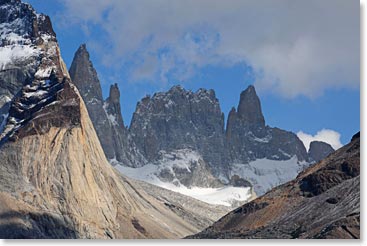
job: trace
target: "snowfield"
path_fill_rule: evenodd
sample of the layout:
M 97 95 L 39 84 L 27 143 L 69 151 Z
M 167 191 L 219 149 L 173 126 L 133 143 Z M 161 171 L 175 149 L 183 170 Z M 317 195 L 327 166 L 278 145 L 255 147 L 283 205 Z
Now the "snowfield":
M 149 164 L 139 168 L 132 168 L 124 166 L 114 160 L 109 161 L 123 174 L 131 178 L 149 183 L 166 189 L 186 195 L 207 203 L 217 205 L 232 206 L 239 202 L 243 203 L 253 198 L 253 193 L 251 188 L 242 187 L 224 186 L 219 188 L 197 187 L 188 187 L 184 185 L 176 178 L 170 182 L 161 180 L 159 174 L 164 170 L 170 172 L 174 176 L 175 168 L 185 169 L 190 172 L 193 168 L 192 163 L 197 163 L 201 156 L 194 151 L 185 150 L 172 153 L 165 153 L 159 164 Z M 309 165 L 309 163 L 298 161 L 297 157 L 294 156 L 288 160 L 283 161 L 266 159 L 259 159 L 246 164 L 238 163 L 231 165 L 231 176 L 236 175 L 248 181 L 253 185 L 253 189 L 257 196 L 261 196 L 273 188 L 294 179 L 297 175 Z
M 133 168 L 117 165 L 114 167 L 123 174 L 131 178 L 149 183 L 172 191 L 195 198 L 195 199 L 211 204 L 218 205 L 231 206 L 235 202 L 246 202 L 252 197 L 251 188 L 226 186 L 222 188 L 211 188 L 195 187 L 189 188 L 181 184 L 177 185 L 171 183 L 163 182 L 155 175 L 159 170 L 160 166 L 149 164 L 140 168 Z
M 124 166 L 114 160 L 110 160 L 111 164 L 113 164 L 118 171 L 131 178 L 142 181 L 188 196 L 207 203 L 215 205 L 233 206 L 236 204 L 242 204 L 254 197 L 250 187 L 243 187 L 223 186 L 218 188 L 200 187 L 195 186 L 191 187 L 184 186 L 176 177 L 172 182 L 163 181 L 159 178 L 159 174 L 163 171 L 168 171 L 175 177 L 175 170 L 177 168 L 191 172 L 194 167 L 202 157 L 194 151 L 186 150 L 180 150 L 172 153 L 163 153 L 163 156 L 159 164 L 148 164 L 139 168 L 132 168 Z
M 291 159 L 283 161 L 275 160 L 263 159 L 259 159 L 255 161 L 251 162 L 247 164 L 233 164 L 232 167 L 231 174 L 233 175 L 237 174 L 242 178 L 249 181 L 253 185 L 255 193 L 259 196 L 264 194 L 272 188 L 285 183 L 293 179 L 303 170 L 310 164 L 306 162 L 302 162 L 298 161 L 297 157 L 293 156 Z

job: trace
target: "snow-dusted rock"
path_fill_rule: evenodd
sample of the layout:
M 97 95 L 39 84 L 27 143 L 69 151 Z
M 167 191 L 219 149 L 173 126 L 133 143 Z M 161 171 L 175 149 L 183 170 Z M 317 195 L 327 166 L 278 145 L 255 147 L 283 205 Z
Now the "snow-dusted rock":
M 227 171 L 227 157 L 225 145 L 224 130 L 224 117 L 214 91 L 210 90 L 201 89 L 196 92 L 188 91 L 180 86 L 174 86 L 167 92 L 156 93 L 152 97 L 148 96 L 142 99 L 137 105 L 131 124 L 130 131 L 134 140 L 146 158 L 151 162 L 156 160 L 159 156 L 159 152 L 163 150 L 168 152 L 179 149 L 191 148 L 198 152 L 209 166 L 213 174 L 217 176 L 224 175 Z

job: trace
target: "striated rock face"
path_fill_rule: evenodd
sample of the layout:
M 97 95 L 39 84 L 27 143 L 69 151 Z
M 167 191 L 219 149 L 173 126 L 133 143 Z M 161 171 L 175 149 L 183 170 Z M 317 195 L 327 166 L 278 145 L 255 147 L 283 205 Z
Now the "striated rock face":
M 134 167 L 138 167 L 146 164 L 146 160 L 140 153 L 136 147 L 124 125 L 121 113 L 120 98 L 120 93 L 117 84 L 111 86 L 109 98 L 105 101 L 103 100 L 101 86 L 99 79 L 91 61 L 85 44 L 82 44 L 75 54 L 72 64 L 69 71 L 72 80 L 80 92 L 83 99 L 86 104 L 91 119 L 106 156 L 113 164 L 117 163 L 121 163 L 126 166 Z
M 225 146 L 224 129 L 224 118 L 218 101 L 213 90 L 200 89 L 195 93 L 187 91 L 180 86 L 175 86 L 165 93 L 159 93 L 143 98 L 138 104 L 131 123 L 130 131 L 134 140 L 145 156 L 150 161 L 155 161 L 158 157 L 159 151 L 163 150 L 169 152 L 173 150 L 190 148 L 198 151 L 216 176 L 221 176 L 227 172 L 227 158 Z
M 253 86 L 249 86 L 246 90 L 241 93 L 239 105 L 237 111 L 233 108 L 229 113 L 227 125 L 226 134 L 231 161 L 235 163 L 248 163 L 257 159 L 284 160 L 288 160 L 296 155 L 299 161 L 304 161 L 308 159 L 306 150 L 303 144 L 295 134 L 290 132 L 285 131 L 278 128 L 272 128 L 268 126 L 265 126 L 265 121 L 263 116 L 259 99 Z
M 360 238 L 360 140 L 359 134 L 354 137 L 350 143 L 316 164 L 306 169 L 294 180 L 278 187 L 269 192 L 265 195 L 233 211 L 205 230 L 190 238 L 280 238 L 284 239 L 297 238 L 311 238 L 356 239 Z
M 29 69 L 24 80 L 15 83 L 12 89 L 3 87 L 11 97 L 0 145 L 0 238 L 97 238 L 101 239 L 116 238 L 178 238 L 195 232 L 218 215 L 213 215 L 201 224 L 188 215 L 193 210 L 182 206 L 180 213 L 164 204 L 168 202 L 152 192 L 148 194 L 141 185 L 121 175 L 108 163 L 88 114 L 86 107 L 78 91 L 71 81 L 60 56 L 55 36 L 49 29 L 46 36 L 38 34 L 43 26 L 50 27 L 42 24 L 46 17 L 38 14 L 28 5 L 15 0 L 0 1 L 0 19 L 15 24 L 7 27 L 6 36 L 13 37 L 17 33 L 24 33 L 24 42 L 2 43 L 0 50 L 1 60 L 7 53 L 10 44 L 12 52 L 4 60 L 4 65 L 1 69 L 1 79 L 6 83 L 18 80 L 9 73 L 5 75 L 7 68 L 15 67 L 20 71 Z M 23 52 L 14 60 L 15 50 L 24 48 L 38 52 L 30 54 Z M 17 25 L 29 20 L 34 20 L 33 25 Z M 174 203 L 173 199 L 169 198 L 170 205 Z M 27 63 L 31 60 L 37 61 L 33 63 Z M 177 195 L 181 200 L 185 197 Z
M 327 157 L 327 156 L 335 151 L 330 144 L 325 143 L 325 142 L 318 141 L 314 141 L 310 143 L 310 150 L 309 148 L 308 154 L 310 161 L 314 161 L 317 162 Z

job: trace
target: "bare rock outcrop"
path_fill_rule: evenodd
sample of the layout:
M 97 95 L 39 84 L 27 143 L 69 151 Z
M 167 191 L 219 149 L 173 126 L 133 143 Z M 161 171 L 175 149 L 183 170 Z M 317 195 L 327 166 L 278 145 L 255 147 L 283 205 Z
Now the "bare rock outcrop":
M 309 160 L 309 161 L 313 162 L 311 161 L 317 162 L 327 157 L 327 156 L 335 151 L 331 145 L 327 143 L 319 141 L 313 141 L 310 143 L 310 147 L 308 152 Z

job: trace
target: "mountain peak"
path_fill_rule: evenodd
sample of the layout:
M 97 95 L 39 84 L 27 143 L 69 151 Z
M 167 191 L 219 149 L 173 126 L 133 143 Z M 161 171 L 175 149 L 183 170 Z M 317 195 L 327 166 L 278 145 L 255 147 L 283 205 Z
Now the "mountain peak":
M 81 44 L 75 54 L 69 72 L 71 78 L 73 82 L 81 93 L 85 102 L 88 103 L 97 100 L 102 103 L 103 99 L 102 94 L 102 89 L 98 78 L 97 73 L 90 59 L 89 53 L 85 44 Z
M 317 162 L 323 159 L 335 151 L 331 145 L 327 143 L 320 141 L 313 141 L 310 143 L 310 147 L 308 153 L 309 156 L 312 160 Z
M 247 89 L 242 92 L 240 96 L 240 101 L 238 107 L 238 115 L 242 120 L 246 122 L 250 125 L 256 125 L 265 126 L 265 120 L 263 115 L 262 112 L 260 100 L 253 85 L 250 85 Z

